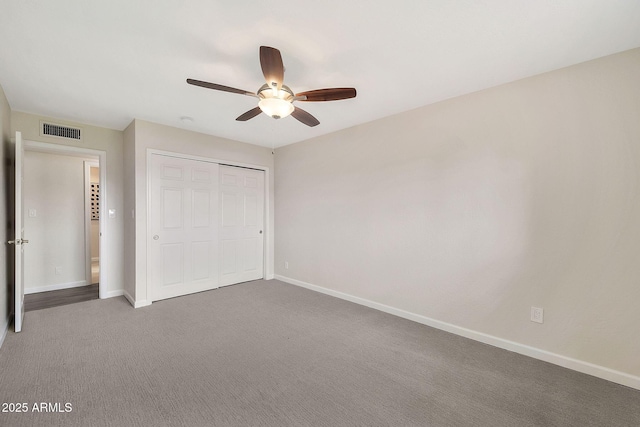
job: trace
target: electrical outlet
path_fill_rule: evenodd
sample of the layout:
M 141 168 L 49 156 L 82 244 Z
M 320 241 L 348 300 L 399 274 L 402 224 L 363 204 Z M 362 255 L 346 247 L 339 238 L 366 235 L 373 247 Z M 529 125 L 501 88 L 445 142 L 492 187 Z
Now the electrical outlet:
M 539 323 L 543 323 L 543 321 L 544 313 L 543 308 L 535 307 L 531 306 L 531 321 L 534 322 Z
M 288 261 L 285 261 L 284 266 L 285 264 L 285 269 L 288 269 L 289 268 L 289 264 Z

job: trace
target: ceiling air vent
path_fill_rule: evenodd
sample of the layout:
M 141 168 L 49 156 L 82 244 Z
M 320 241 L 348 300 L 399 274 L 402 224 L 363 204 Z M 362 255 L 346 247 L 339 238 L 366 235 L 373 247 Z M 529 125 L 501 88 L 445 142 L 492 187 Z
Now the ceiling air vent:
M 41 136 L 52 136 L 70 139 L 81 141 L 82 139 L 81 132 L 81 128 L 76 128 L 49 123 L 45 122 L 41 122 Z

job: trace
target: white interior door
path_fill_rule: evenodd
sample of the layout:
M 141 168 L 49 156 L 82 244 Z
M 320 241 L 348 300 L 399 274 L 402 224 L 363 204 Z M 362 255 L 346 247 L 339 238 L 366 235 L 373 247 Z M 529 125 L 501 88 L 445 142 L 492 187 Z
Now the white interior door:
M 264 248 L 264 171 L 220 165 L 220 285 L 228 285 L 263 278 Z
M 150 163 L 151 180 L 150 191 L 148 276 L 151 282 L 151 299 L 154 301 L 216 288 L 219 284 L 218 259 L 218 164 L 153 154 Z
M 23 196 L 22 192 L 23 182 L 23 177 L 24 151 L 21 133 L 16 131 L 15 142 L 15 187 L 14 191 L 15 201 L 15 231 L 14 240 L 10 241 L 15 248 L 15 259 L 14 295 L 15 299 L 14 310 L 14 332 L 21 332 L 24 318 L 24 256 L 23 245 L 29 242 L 24 238 L 23 203 Z

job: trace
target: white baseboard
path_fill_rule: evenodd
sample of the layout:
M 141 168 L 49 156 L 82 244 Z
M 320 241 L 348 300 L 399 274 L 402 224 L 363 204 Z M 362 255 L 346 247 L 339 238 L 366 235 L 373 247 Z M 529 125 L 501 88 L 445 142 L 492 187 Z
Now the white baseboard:
M 151 305 L 151 301 L 144 300 L 140 301 L 135 301 L 135 300 L 127 291 L 123 291 L 123 294 L 125 297 L 134 308 L 139 308 Z
M 355 296 L 276 274 L 275 279 L 362 305 L 448 332 L 500 348 L 547 362 L 590 375 L 640 390 L 640 377 L 565 356 L 501 338 L 444 322 Z
M 106 292 L 106 294 L 105 299 L 110 298 L 122 296 L 124 295 L 124 290 L 112 290 L 114 291 L 110 291 Z
M 125 297 L 134 308 L 135 308 L 135 301 L 133 297 L 126 291 L 124 291 L 124 295 Z
M 24 294 L 28 294 L 37 293 L 65 289 L 86 286 L 87 284 L 86 280 L 81 280 L 83 281 L 70 282 L 43 286 L 39 287 L 35 287 L 25 288 Z
M 0 326 L 0 349 L 2 346 L 5 338 L 8 332 L 11 316 L 10 316 L 6 319 L 5 320 L 5 324 L 2 326 Z

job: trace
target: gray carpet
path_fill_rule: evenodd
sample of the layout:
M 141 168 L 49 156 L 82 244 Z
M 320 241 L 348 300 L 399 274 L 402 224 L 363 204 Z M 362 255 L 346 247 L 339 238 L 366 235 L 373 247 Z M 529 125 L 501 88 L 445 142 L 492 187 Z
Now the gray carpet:
M 252 282 L 159 302 L 142 309 L 133 309 L 124 298 L 91 301 L 27 313 L 22 334 L 9 333 L 0 352 L 0 397 L 2 402 L 26 402 L 29 413 L 0 413 L 0 426 L 11 426 L 640 426 L 640 391 L 635 390 L 420 325 L 410 321 L 274 280 Z M 31 412 L 35 402 L 57 403 L 63 411 L 65 403 L 71 403 L 72 412 Z

